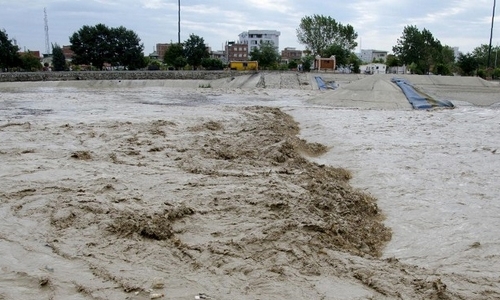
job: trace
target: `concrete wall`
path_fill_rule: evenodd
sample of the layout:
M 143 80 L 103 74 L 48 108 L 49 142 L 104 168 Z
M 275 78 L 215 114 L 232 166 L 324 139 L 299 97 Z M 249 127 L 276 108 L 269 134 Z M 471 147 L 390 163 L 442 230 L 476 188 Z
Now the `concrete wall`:
M 80 72 L 72 71 L 68 72 L 0 72 L 0 82 L 33 81 L 58 81 L 81 80 L 164 80 L 181 79 L 212 80 L 246 74 L 245 72 L 225 71 L 78 71 Z

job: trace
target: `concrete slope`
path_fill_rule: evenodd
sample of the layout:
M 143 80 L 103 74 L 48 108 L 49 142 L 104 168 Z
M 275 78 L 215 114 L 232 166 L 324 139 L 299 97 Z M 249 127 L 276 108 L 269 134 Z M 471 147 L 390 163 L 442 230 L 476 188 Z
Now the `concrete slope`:
M 220 79 L 214 80 L 210 82 L 211 87 L 215 88 L 236 89 L 245 89 L 256 88 L 261 76 L 260 73 L 256 73 L 252 74 L 246 74 Z
M 388 77 L 375 75 L 366 77 L 348 84 L 340 85 L 338 89 L 331 91 L 324 92 L 308 101 L 312 104 L 325 105 L 336 107 L 348 107 L 370 109 L 395 109 L 412 110 L 411 106 L 399 87 L 391 82 Z
M 406 75 L 405 77 L 415 86 L 436 99 L 445 100 L 457 103 L 468 103 L 479 106 L 489 106 L 500 103 L 500 86 L 498 82 L 487 81 L 477 77 L 442 76 L 430 75 Z

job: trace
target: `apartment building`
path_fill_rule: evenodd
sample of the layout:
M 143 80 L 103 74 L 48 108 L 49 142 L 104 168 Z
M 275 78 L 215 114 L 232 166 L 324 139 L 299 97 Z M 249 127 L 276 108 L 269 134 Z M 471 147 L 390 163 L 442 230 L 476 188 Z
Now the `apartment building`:
M 301 60 L 303 52 L 302 50 L 296 50 L 296 48 L 292 47 L 286 47 L 285 49 L 281 51 L 281 60 L 284 62 L 288 63 L 291 61 Z
M 275 30 L 249 30 L 239 34 L 239 44 L 244 44 L 248 45 L 247 52 L 250 53 L 254 48 L 259 47 L 260 44 L 267 42 L 271 42 L 279 50 L 279 40 L 280 32 Z
M 158 59 L 163 60 L 165 53 L 167 50 L 172 44 L 173 43 L 157 43 L 156 46 L 156 54 L 158 58 Z
M 233 61 L 246 61 L 250 58 L 249 57 L 248 45 L 243 43 L 229 42 L 227 42 L 225 46 L 226 61 L 228 62 Z
M 378 61 L 383 60 L 381 61 L 386 62 L 387 60 L 388 51 L 369 49 L 362 49 L 361 52 L 358 57 L 365 63 L 371 63 L 375 60 Z

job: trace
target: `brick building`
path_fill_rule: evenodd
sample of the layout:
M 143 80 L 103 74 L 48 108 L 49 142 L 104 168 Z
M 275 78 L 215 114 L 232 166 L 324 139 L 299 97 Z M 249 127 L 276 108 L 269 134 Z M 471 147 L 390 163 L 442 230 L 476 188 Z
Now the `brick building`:
M 246 61 L 249 59 L 248 50 L 248 45 L 246 44 L 237 43 L 233 42 L 227 42 L 225 48 L 225 52 L 227 61 Z
M 294 49 L 296 48 L 290 47 L 286 47 L 281 53 L 281 59 L 282 61 L 287 63 L 291 61 L 296 61 L 301 59 L 302 57 L 303 51 L 299 50 Z
M 74 53 L 71 49 L 71 46 L 67 45 L 68 46 L 62 46 L 62 50 L 63 54 L 65 57 L 66 61 L 71 61 L 74 55 Z

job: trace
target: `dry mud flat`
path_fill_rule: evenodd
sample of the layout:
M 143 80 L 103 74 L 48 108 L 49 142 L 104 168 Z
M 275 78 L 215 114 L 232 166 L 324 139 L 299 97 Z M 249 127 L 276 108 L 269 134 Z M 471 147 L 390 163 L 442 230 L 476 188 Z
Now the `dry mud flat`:
M 378 259 L 392 232 L 382 224 L 383 216 L 372 197 L 349 187 L 349 171 L 310 162 L 307 157 L 320 155 L 329 149 L 320 144 L 310 144 L 298 138 L 299 128 L 294 120 L 277 108 L 261 107 L 224 107 L 218 116 L 207 115 L 189 118 L 124 121 L 111 119 L 65 124 L 38 119 L 0 124 L 2 163 L 0 241 L 0 299 L 149 299 L 155 297 L 170 299 L 193 299 L 202 292 L 214 299 L 491 299 L 500 297 L 488 279 L 438 273 L 390 259 Z

